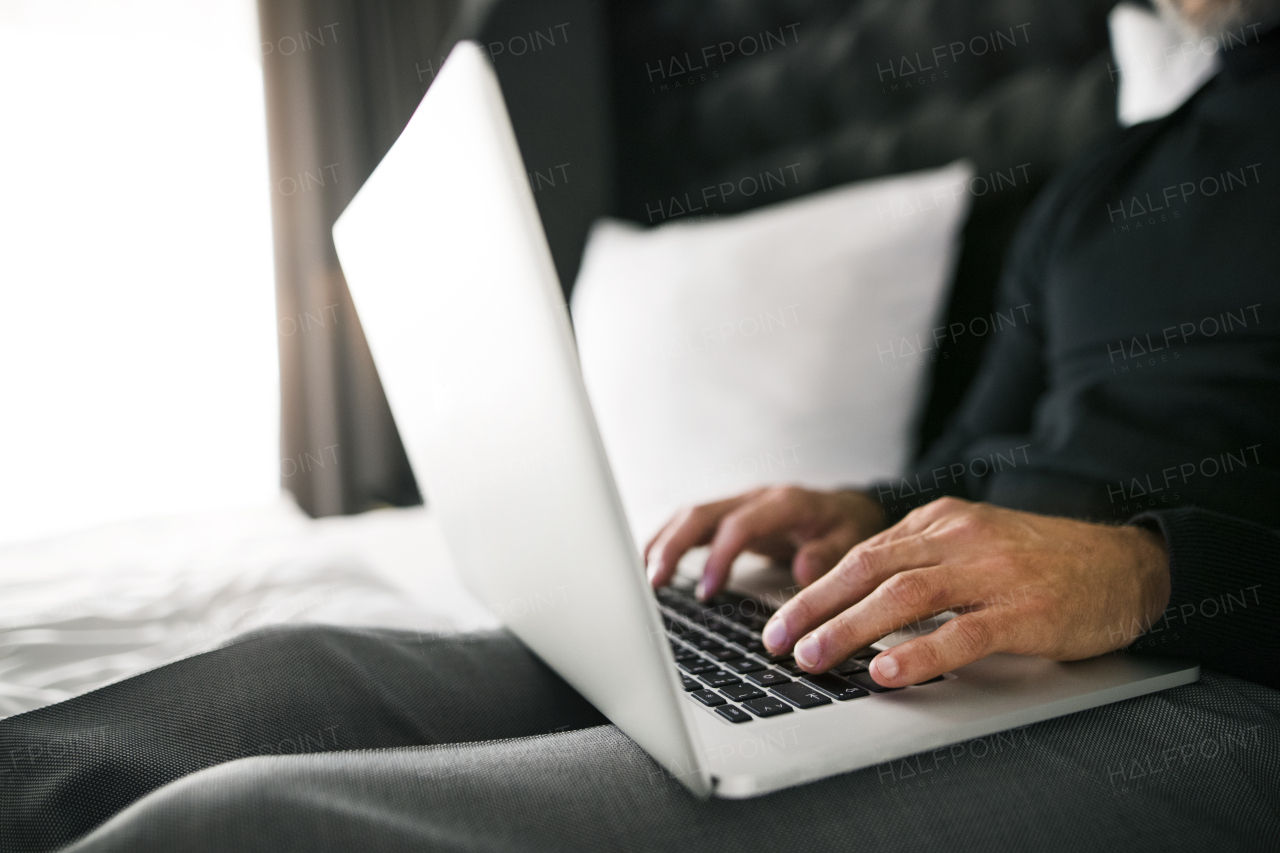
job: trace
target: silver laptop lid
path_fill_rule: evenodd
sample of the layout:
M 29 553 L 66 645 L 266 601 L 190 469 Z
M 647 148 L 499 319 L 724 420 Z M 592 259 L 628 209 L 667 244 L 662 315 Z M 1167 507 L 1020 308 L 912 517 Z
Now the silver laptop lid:
M 402 134 L 333 227 L 338 255 L 413 470 L 442 528 L 462 580 L 518 637 L 642 747 L 698 794 L 711 790 L 691 738 L 693 705 L 685 700 L 640 558 L 626 522 L 585 392 L 563 297 L 496 76 L 478 46 L 462 41 L 452 52 Z

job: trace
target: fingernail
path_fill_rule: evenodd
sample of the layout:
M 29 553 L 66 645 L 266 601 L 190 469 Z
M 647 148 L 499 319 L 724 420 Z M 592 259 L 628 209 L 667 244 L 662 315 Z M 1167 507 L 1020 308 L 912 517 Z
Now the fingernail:
M 771 649 L 779 649 L 785 646 L 787 639 L 787 632 L 786 627 L 782 619 L 775 617 L 769 621 L 762 632 L 762 639 L 765 645 Z
M 656 555 L 650 559 L 647 568 L 647 574 L 649 582 L 652 583 L 661 571 L 662 567 L 661 558 Z
M 810 668 L 818 666 L 821 660 L 821 645 L 818 638 L 815 634 L 810 634 L 801 640 L 797 645 L 794 651 L 794 655 L 797 661 L 803 666 Z
M 873 660 L 873 666 L 877 668 L 877 673 L 885 678 L 890 680 L 896 677 L 899 672 L 899 666 L 896 660 L 890 655 L 886 653 L 882 653 Z
M 695 592 L 696 597 L 700 600 L 704 600 L 708 597 L 709 589 L 709 585 L 706 579 L 703 578 L 698 581 Z

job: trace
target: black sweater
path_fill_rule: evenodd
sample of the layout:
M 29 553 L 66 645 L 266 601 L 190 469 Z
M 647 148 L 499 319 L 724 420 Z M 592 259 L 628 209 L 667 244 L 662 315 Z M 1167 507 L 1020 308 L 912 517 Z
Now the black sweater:
M 1192 657 L 1223 671 L 1280 687 L 1280 442 L 1280 29 L 1224 53 L 1224 70 L 1174 115 L 1126 130 L 1081 157 L 1056 178 L 1033 207 L 1010 254 L 995 313 L 984 319 L 992 334 L 982 367 L 952 425 L 905 477 L 871 487 L 892 521 L 939 495 L 957 495 L 1033 512 L 1148 525 L 1163 531 L 1170 549 L 1174 589 L 1169 611 L 1132 649 Z

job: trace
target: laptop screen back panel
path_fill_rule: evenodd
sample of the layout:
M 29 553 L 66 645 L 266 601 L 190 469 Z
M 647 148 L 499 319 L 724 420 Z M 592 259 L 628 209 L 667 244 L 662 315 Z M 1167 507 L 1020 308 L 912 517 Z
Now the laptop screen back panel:
M 582 382 L 567 311 L 495 75 L 478 47 L 465 41 L 456 46 L 405 130 L 333 228 L 339 258 L 415 475 L 440 523 L 462 580 L 528 646 L 682 782 L 701 795 L 709 792 L 691 737 L 693 707 L 684 699 L 659 618 L 609 470 Z

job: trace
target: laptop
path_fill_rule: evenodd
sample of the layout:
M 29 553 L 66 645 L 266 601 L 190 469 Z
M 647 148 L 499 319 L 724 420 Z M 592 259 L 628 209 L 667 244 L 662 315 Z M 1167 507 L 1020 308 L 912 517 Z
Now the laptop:
M 461 579 L 517 637 L 644 749 L 662 769 L 700 796 L 749 797 L 1197 680 L 1198 666 L 1184 662 L 1113 655 L 1068 664 L 1011 655 L 994 655 L 924 685 L 883 691 L 866 674 L 865 658 L 854 657 L 825 677 L 804 676 L 788 659 L 767 656 L 758 633 L 770 611 L 755 599 L 730 593 L 706 608 L 679 587 L 654 594 L 626 519 L 582 379 L 564 299 L 496 76 L 479 46 L 463 41 L 455 47 L 405 129 L 333 227 L 338 255 L 413 470 L 440 524 Z

